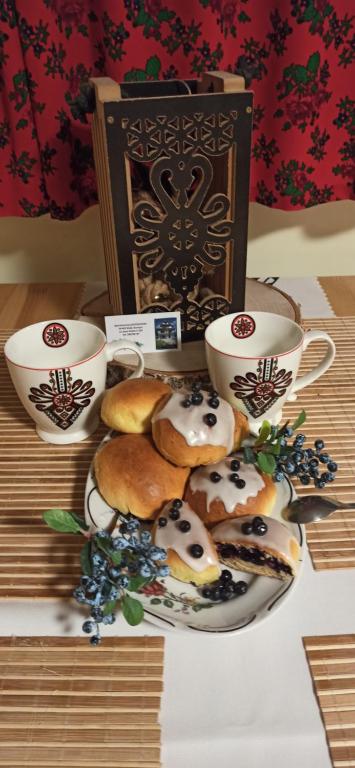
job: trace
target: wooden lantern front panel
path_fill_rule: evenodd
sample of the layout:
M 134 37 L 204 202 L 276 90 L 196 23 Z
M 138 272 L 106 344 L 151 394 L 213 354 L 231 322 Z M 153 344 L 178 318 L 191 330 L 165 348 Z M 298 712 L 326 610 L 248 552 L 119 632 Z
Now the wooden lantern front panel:
M 183 341 L 201 338 L 207 325 L 222 314 L 244 309 L 252 102 L 252 94 L 246 91 L 132 98 L 122 98 L 119 90 L 117 99 L 97 102 L 93 134 L 110 297 L 115 313 L 181 311 Z M 144 190 L 135 187 L 135 178 L 145 176 L 148 182 Z M 106 147 L 107 156 L 106 168 L 102 160 L 102 150 Z M 157 93 L 166 83 L 154 83 Z

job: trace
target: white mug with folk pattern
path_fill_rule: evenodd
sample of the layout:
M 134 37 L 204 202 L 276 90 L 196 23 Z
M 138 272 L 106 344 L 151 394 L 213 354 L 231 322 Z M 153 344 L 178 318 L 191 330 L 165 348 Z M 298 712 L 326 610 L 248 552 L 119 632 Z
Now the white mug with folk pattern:
M 107 363 L 113 360 L 116 353 L 123 349 L 129 349 L 138 355 L 138 365 L 131 375 L 132 378 L 142 376 L 144 368 L 144 357 L 135 343 L 123 340 L 107 343 L 104 333 L 96 326 L 86 322 L 71 320 L 57 320 L 37 323 L 26 327 L 14 333 L 5 344 L 5 357 L 13 384 L 24 407 L 35 423 L 38 436 L 48 443 L 67 444 L 83 440 L 95 431 L 99 423 L 99 409 L 105 388 Z
M 328 334 L 322 331 L 304 331 L 300 326 L 286 317 L 266 312 L 244 312 L 222 316 L 209 325 L 205 333 L 205 344 L 208 369 L 213 386 L 234 408 L 243 412 L 248 418 L 251 431 L 257 434 L 263 420 L 267 420 L 276 426 L 282 420 L 282 407 L 287 400 L 295 400 L 297 391 L 312 383 L 329 368 L 335 358 L 335 344 Z M 314 341 L 324 341 L 328 347 L 323 358 L 312 370 L 297 379 L 297 375 L 303 351 Z

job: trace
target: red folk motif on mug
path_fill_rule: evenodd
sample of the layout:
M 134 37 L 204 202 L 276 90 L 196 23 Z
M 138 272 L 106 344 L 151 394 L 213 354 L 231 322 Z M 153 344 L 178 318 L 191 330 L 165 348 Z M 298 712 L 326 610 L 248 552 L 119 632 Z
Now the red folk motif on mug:
M 92 385 L 92 381 L 88 381 L 84 383 L 82 379 L 76 379 L 73 383 L 71 372 L 69 368 L 53 370 L 49 371 L 49 384 L 45 383 L 40 384 L 39 387 L 31 387 L 29 398 L 36 406 L 37 410 L 44 412 L 48 418 L 63 430 L 68 429 L 80 415 L 85 407 L 89 406 L 91 399 L 95 392 L 95 388 Z
M 250 316 L 246 314 L 240 314 L 233 318 L 231 326 L 231 330 L 234 337 L 240 339 L 248 338 L 254 333 L 255 329 L 255 323 L 254 319 Z
M 68 342 L 69 338 L 69 334 L 67 330 L 63 324 L 59 323 L 49 323 L 44 329 L 42 335 L 43 340 L 46 345 L 50 347 L 56 347 L 56 348 L 64 346 Z
M 261 359 L 258 362 L 257 373 L 248 372 L 245 377 L 239 375 L 234 377 L 234 382 L 230 382 L 230 388 L 234 391 L 235 397 L 241 400 L 253 418 L 258 418 L 271 408 L 274 403 L 285 394 L 287 389 L 292 384 L 292 371 L 286 372 L 286 369 L 278 370 L 278 357 L 273 358 Z

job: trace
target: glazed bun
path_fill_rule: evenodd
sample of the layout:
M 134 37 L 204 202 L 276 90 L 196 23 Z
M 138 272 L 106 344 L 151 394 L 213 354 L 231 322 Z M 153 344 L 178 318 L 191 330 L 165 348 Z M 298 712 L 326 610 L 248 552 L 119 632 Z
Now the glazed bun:
M 182 496 L 189 473 L 188 469 L 175 467 L 164 459 L 155 448 L 150 436 L 142 435 L 120 435 L 105 443 L 96 455 L 94 462 L 95 475 L 100 493 L 109 505 L 123 513 L 131 513 L 141 519 L 149 519 L 155 516 L 169 499 Z
M 201 521 L 185 502 L 177 499 L 165 506 L 156 520 L 153 531 L 154 542 L 157 546 L 167 550 L 167 558 L 165 562 L 170 567 L 170 575 L 181 581 L 191 583 L 200 586 L 217 580 L 220 574 L 220 568 L 216 548 L 210 535 Z
M 212 532 L 213 538 L 216 543 L 221 562 L 229 567 L 254 574 L 286 580 L 296 575 L 299 553 L 299 545 L 287 526 L 275 519 L 269 518 L 247 516 L 242 518 L 226 521 L 216 526 Z
M 210 394 L 206 392 L 193 393 L 189 395 L 175 391 L 162 400 L 155 410 L 152 421 L 152 432 L 155 445 L 165 458 L 178 466 L 195 467 L 201 465 L 207 465 L 217 462 L 233 450 L 239 447 L 248 433 L 248 423 L 246 417 L 241 413 L 233 410 L 229 404 L 221 398 L 211 398 Z M 193 398 L 201 398 L 201 402 L 194 404 Z M 192 404 L 187 407 L 183 404 L 192 400 Z M 211 406 L 211 401 L 218 402 L 217 406 Z
M 172 393 L 169 385 L 156 379 L 147 379 L 137 378 L 135 379 L 128 379 L 107 390 L 102 401 L 101 412 L 101 418 L 107 426 L 120 432 L 134 434 L 151 432 L 151 417 L 156 407 L 165 395 Z
M 191 507 L 208 527 L 224 520 L 236 518 L 241 516 L 257 514 L 269 515 L 272 511 L 276 495 L 276 487 L 271 477 L 259 471 L 254 464 L 247 464 L 242 461 L 240 456 L 233 455 L 224 459 L 217 464 L 199 468 L 191 474 L 186 492 L 185 498 Z

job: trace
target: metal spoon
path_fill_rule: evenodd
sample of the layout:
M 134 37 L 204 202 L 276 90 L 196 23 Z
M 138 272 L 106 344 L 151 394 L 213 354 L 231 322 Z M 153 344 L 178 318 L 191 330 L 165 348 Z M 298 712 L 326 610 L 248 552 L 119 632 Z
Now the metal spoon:
M 324 519 L 337 510 L 348 509 L 355 509 L 355 502 L 351 503 L 343 503 L 323 496 L 315 495 L 304 496 L 292 502 L 283 512 L 283 517 L 290 522 L 304 524 L 318 521 Z

